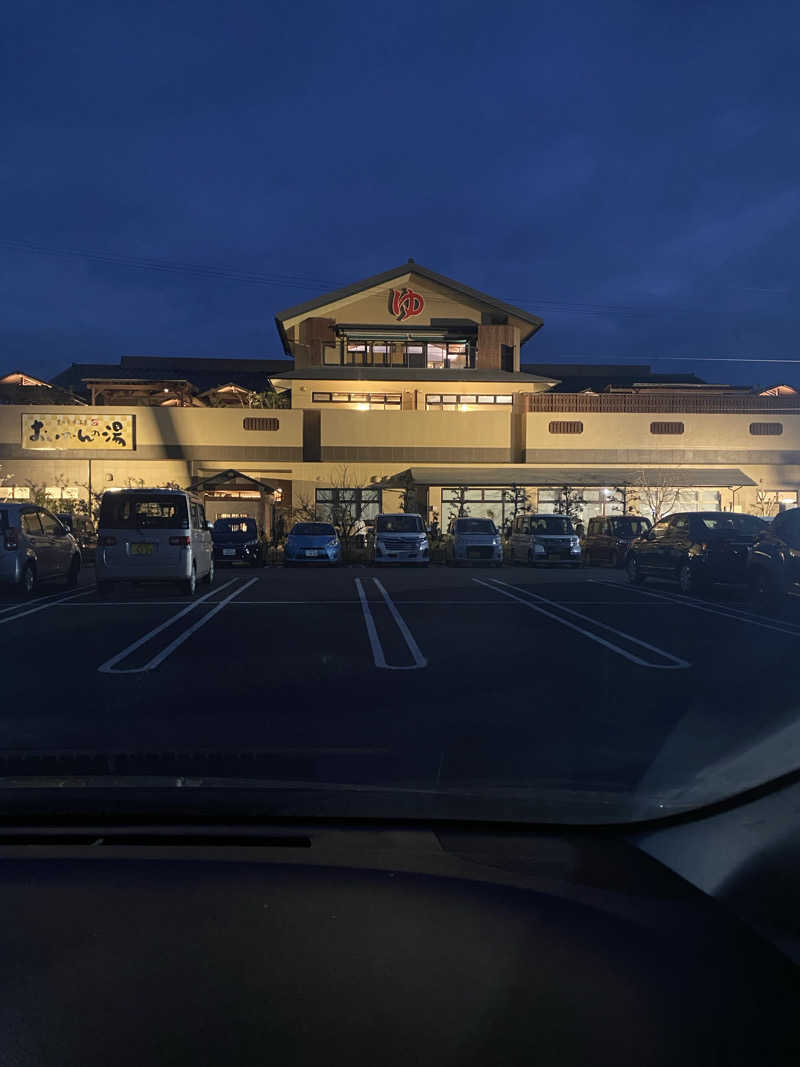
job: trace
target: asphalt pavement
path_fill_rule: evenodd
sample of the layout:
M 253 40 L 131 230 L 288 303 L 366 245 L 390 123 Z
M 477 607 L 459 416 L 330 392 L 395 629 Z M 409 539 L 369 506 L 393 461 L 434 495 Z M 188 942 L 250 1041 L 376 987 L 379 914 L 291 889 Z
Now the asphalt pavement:
M 169 586 L 120 587 L 109 600 L 100 600 L 89 568 L 76 591 L 42 587 L 30 602 L 6 595 L 0 603 L 1 692 L 0 773 L 158 773 L 269 776 L 281 779 L 433 788 L 542 787 L 616 791 L 666 787 L 796 720 L 794 676 L 800 644 L 800 601 L 787 601 L 769 615 L 752 609 L 739 591 L 719 588 L 702 597 L 683 597 L 675 586 L 653 582 L 632 588 L 622 573 L 602 568 L 381 568 L 358 566 L 333 569 L 225 569 L 191 601 Z

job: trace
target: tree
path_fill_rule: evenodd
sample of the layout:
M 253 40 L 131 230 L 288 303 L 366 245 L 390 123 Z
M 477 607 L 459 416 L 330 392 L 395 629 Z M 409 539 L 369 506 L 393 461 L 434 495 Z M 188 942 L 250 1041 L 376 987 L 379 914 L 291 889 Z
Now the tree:
M 774 516 L 779 510 L 778 491 L 769 491 L 761 489 L 757 489 L 755 503 L 753 511 L 757 516 L 766 517 Z
M 653 523 L 657 522 L 675 508 L 680 496 L 680 489 L 670 484 L 670 474 L 665 471 L 648 470 L 639 472 L 635 484 L 645 509 L 650 513 Z
M 534 510 L 534 506 L 531 501 L 529 491 L 527 487 L 516 485 L 512 485 L 510 488 L 504 489 L 502 494 L 504 510 L 506 518 L 512 518 L 521 513 L 525 513 Z
M 460 486 L 451 491 L 451 497 L 448 501 L 448 515 L 443 517 L 447 524 L 447 528 L 451 522 L 458 518 L 466 517 L 470 514 L 466 499 L 467 488 L 464 486 Z
M 638 514 L 642 506 L 640 500 L 637 488 L 629 485 L 614 486 L 610 501 L 610 508 L 611 512 L 624 515 L 633 514 Z
M 378 492 L 372 483 L 365 480 L 348 466 L 343 464 L 323 488 L 330 498 L 321 503 L 316 498 L 312 501 L 309 497 L 298 494 L 293 497 L 292 521 L 329 521 L 338 527 L 341 539 L 346 550 L 366 535 L 364 512 L 373 501 L 372 494 Z
M 290 390 L 286 390 L 279 392 L 272 390 L 262 392 L 256 391 L 249 391 L 244 398 L 241 398 L 242 406 L 250 408 L 271 409 L 282 409 L 289 408 L 291 395 Z
M 575 523 L 579 520 L 585 506 L 583 500 L 582 493 L 571 486 L 561 486 L 558 499 L 555 504 L 554 510 L 555 514 L 564 515 L 570 519 Z

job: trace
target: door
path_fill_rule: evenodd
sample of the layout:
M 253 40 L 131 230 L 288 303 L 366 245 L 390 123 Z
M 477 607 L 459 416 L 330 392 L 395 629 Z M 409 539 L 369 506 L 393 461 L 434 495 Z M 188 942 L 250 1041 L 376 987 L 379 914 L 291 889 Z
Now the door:
M 610 518 L 597 519 L 597 534 L 596 543 L 597 547 L 596 552 L 597 556 L 604 564 L 610 561 L 612 549 L 614 544 L 613 537 L 613 522 Z
M 206 528 L 206 520 L 203 506 L 191 501 L 190 507 L 191 519 L 191 532 L 193 557 L 196 563 L 197 573 L 198 578 L 204 577 L 209 573 L 212 549 L 210 532 Z
M 689 551 L 694 539 L 693 525 L 689 516 L 679 515 L 674 517 L 670 527 L 664 558 L 665 569 L 672 573 L 677 574 L 683 564 L 689 557 Z
M 669 528 L 671 520 L 667 518 L 661 520 L 653 526 L 646 539 L 637 549 L 637 553 L 641 570 L 654 573 L 662 572 L 665 568 L 664 554 L 668 549 L 668 542 Z
M 73 549 L 73 544 L 64 525 L 52 514 L 43 509 L 38 512 L 44 535 L 48 540 L 48 546 L 52 554 L 53 575 L 67 575 L 72 561 Z
M 50 546 L 50 539 L 45 534 L 41 524 L 39 511 L 31 509 L 22 512 L 20 518 L 20 527 L 25 539 L 27 547 L 33 551 L 36 559 L 37 577 L 46 578 L 53 574 L 55 549 Z

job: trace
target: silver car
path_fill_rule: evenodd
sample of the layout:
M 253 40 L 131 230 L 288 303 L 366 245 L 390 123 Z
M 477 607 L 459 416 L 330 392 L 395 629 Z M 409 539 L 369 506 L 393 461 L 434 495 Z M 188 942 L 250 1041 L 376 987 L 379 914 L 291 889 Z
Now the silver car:
M 581 565 L 581 554 L 580 539 L 569 516 L 550 514 L 522 514 L 515 517 L 513 524 L 510 545 L 511 563 L 523 562 L 533 566 L 544 563 L 565 562 L 576 568 Z
M 372 555 L 374 564 L 401 563 L 414 563 L 420 566 L 427 566 L 430 558 L 430 551 L 426 527 L 421 515 L 413 513 L 383 513 L 376 517 Z
M 292 566 L 299 563 L 307 563 L 337 565 L 342 562 L 341 544 L 335 528 L 332 524 L 323 522 L 299 522 L 292 527 L 284 547 L 284 566 Z
M 18 589 L 26 596 L 32 595 L 39 582 L 61 579 L 69 588 L 77 584 L 81 563 L 80 550 L 75 539 L 61 522 L 47 509 L 27 503 L 0 500 L 0 533 L 2 548 L 0 552 L 0 582 Z
M 500 567 L 503 562 L 503 550 L 500 534 L 495 524 L 491 519 L 481 518 L 461 517 L 454 520 L 450 528 L 445 547 L 445 559 L 448 564 L 457 565 L 464 563 L 483 563 Z
M 116 581 L 177 582 L 183 594 L 194 596 L 199 579 L 213 582 L 214 566 L 212 539 L 201 499 L 184 491 L 154 488 L 130 490 L 107 490 L 101 499 L 96 564 L 98 591 L 106 594 Z

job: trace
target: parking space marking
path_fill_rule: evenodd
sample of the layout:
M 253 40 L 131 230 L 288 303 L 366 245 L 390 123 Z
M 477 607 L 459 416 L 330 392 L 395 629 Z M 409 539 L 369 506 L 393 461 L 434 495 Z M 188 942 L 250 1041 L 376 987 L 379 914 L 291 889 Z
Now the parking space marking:
M 773 620 L 766 616 L 762 616 L 748 612 L 743 609 L 713 606 L 684 596 L 667 592 L 658 592 L 642 589 L 637 587 L 636 591 L 644 596 L 658 599 L 663 602 L 677 606 L 683 606 L 744 623 L 750 625 L 796 637 L 800 637 L 800 626 L 792 623 L 780 624 L 780 620 Z M 589 579 L 597 584 L 614 584 L 595 579 Z
M 115 670 L 116 664 L 120 662 L 141 647 L 148 641 L 162 632 L 181 618 L 233 584 L 238 579 L 230 579 L 227 583 L 213 589 L 203 596 L 191 602 L 187 606 L 158 626 L 152 629 L 116 655 L 112 657 L 97 668 L 99 673 L 137 673 L 151 669 L 152 660 L 140 668 Z M 240 592 L 259 579 L 252 579 L 247 585 L 240 587 L 236 592 Z M 210 617 L 210 613 L 201 621 L 205 621 Z M 222 607 L 228 601 L 222 601 Z
M 631 635 L 551 600 L 496 579 L 488 581 L 473 579 L 477 583 L 492 589 L 563 625 L 580 633 L 626 659 L 643 667 L 666 670 L 685 669 L 691 666 L 689 662 Z M 642 658 L 612 642 L 546 609 L 543 604 L 581 619 L 598 629 L 606 631 L 626 641 L 648 650 L 671 662 L 657 663 Z M 525 596 L 516 596 L 510 589 L 525 593 Z
M 94 591 L 94 586 L 85 589 L 67 594 L 50 594 L 47 603 L 34 602 L 34 605 L 24 608 L 24 610 L 17 610 L 16 613 L 0 619 L 0 626 L 9 623 L 26 616 L 30 615 L 58 606 L 66 601 L 79 597 L 84 596 Z M 16 605 L 4 611 L 12 611 L 16 608 L 19 609 L 23 605 Z M 59 599 L 51 599 L 57 597 Z
M 407 665 L 392 665 L 387 663 L 371 609 L 361 579 L 357 577 L 354 581 L 357 589 L 375 665 L 377 669 L 398 670 L 414 670 L 426 667 L 429 663 L 422 654 L 409 629 L 391 598 L 377 577 L 371 579 L 381 594 L 411 653 L 414 663 Z

